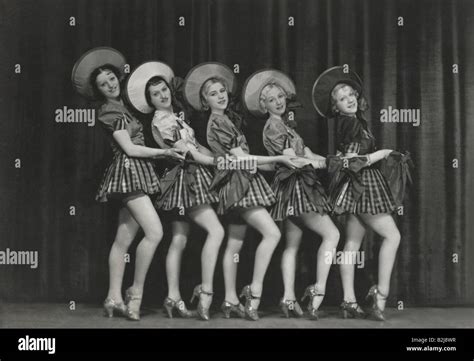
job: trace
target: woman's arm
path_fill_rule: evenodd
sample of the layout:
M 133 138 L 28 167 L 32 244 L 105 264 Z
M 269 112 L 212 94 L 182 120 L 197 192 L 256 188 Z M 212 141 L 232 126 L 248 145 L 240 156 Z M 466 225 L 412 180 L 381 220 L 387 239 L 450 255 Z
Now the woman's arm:
M 305 147 L 304 150 L 305 157 L 309 159 L 321 161 L 325 161 L 327 159 L 324 157 L 314 153 L 307 147 Z
M 280 163 L 292 168 L 299 167 L 291 161 L 292 157 L 288 155 L 270 156 L 251 155 L 243 151 L 241 147 L 230 149 L 230 153 L 238 158 L 247 158 L 251 157 L 256 159 L 258 166 L 275 163 Z
M 195 147 L 188 147 L 185 141 L 184 140 L 180 140 L 176 142 L 175 141 L 174 147 L 181 150 L 184 154 L 185 153 L 189 152 L 193 157 L 195 161 L 201 164 L 206 165 L 214 165 L 214 157 L 206 154 L 202 154 L 199 150 L 194 148 Z
M 131 140 L 128 131 L 124 129 L 124 130 L 113 131 L 113 137 L 122 150 L 130 157 L 143 158 L 151 158 L 172 157 L 180 159 L 184 159 L 181 151 L 177 149 L 162 149 L 152 148 L 144 146 L 134 144 Z

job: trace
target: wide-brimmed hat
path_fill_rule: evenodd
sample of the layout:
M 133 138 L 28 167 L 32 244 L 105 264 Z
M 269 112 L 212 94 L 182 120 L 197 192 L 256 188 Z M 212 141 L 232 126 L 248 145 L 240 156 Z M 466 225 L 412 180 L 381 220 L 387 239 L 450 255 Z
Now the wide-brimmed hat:
M 157 76 L 163 78 L 169 85 L 174 75 L 174 73 L 170 66 L 162 62 L 156 61 L 150 61 L 142 64 L 135 69 L 130 75 L 126 83 L 125 90 L 126 97 L 129 103 L 137 110 L 145 114 L 151 113 L 155 109 L 146 102 L 145 89 L 146 85 L 151 78 Z
M 73 67 L 71 79 L 73 86 L 79 94 L 91 99 L 95 97 L 90 81 L 90 77 L 93 71 L 98 68 L 107 64 L 113 65 L 121 73 L 119 74 L 120 80 L 124 77 L 123 70 L 126 60 L 124 55 L 117 50 L 109 47 L 98 47 L 90 50 L 83 54 Z
M 278 70 L 272 69 L 262 69 L 251 75 L 246 81 L 242 90 L 242 97 L 243 103 L 249 112 L 257 116 L 262 116 L 266 114 L 266 111 L 261 107 L 260 96 L 263 89 L 266 85 L 273 83 L 279 85 L 290 97 L 296 94 L 296 89 L 292 80 L 284 73 Z
M 184 82 L 184 96 L 187 102 L 196 110 L 203 110 L 200 97 L 200 92 L 203 84 L 209 79 L 213 77 L 221 78 L 225 83 L 228 92 L 234 93 L 237 85 L 235 76 L 231 69 L 222 63 L 214 62 L 205 62 L 207 63 L 202 63 L 192 68 L 187 75 Z
M 337 66 L 328 69 L 321 74 L 316 80 L 313 86 L 312 93 L 312 98 L 314 107 L 321 116 L 326 117 L 332 116 L 331 103 L 331 92 L 337 84 L 345 83 L 353 87 L 360 95 L 362 92 L 362 81 L 356 72 L 350 70 L 346 73 L 343 66 Z

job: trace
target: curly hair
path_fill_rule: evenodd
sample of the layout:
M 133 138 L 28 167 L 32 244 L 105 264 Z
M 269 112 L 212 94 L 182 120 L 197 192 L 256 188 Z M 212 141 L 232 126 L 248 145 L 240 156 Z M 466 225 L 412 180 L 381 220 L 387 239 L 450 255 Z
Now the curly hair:
M 353 86 L 347 83 L 339 83 L 332 89 L 330 98 L 331 102 L 331 111 L 332 115 L 337 115 L 338 111 L 337 106 L 337 100 L 335 95 L 337 91 L 345 87 L 348 87 L 353 90 L 357 99 L 358 108 L 357 112 L 363 112 L 367 110 L 369 108 L 368 103 L 365 97 L 361 96 L 357 90 L 355 90 Z
M 105 96 L 102 93 L 98 88 L 96 81 L 99 74 L 106 71 L 110 71 L 116 76 L 119 81 L 120 89 L 121 91 L 121 80 L 122 74 L 118 68 L 111 64 L 105 64 L 95 69 L 94 70 L 91 74 L 89 78 L 89 82 L 92 88 L 94 97 L 95 99 L 103 101 L 105 100 Z

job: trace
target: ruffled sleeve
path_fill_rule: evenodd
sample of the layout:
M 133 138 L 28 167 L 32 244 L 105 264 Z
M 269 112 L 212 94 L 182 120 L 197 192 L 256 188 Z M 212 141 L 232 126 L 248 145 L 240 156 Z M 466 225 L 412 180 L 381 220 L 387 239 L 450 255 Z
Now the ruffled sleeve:
M 267 151 L 271 155 L 281 155 L 285 149 L 291 148 L 289 138 L 288 132 L 284 124 L 274 121 L 269 120 L 263 131 L 263 143 Z
M 127 121 L 126 114 L 120 111 L 120 108 L 116 107 L 112 107 L 107 105 L 105 105 L 99 110 L 98 119 L 107 132 L 112 133 L 115 131 L 122 130 L 126 129 Z
M 232 128 L 232 124 L 224 119 L 214 116 L 210 117 L 207 132 L 207 140 L 208 144 L 212 151 L 218 154 L 222 154 L 229 153 L 230 150 L 239 146 L 239 141 L 237 132 Z
M 338 117 L 337 131 L 338 149 L 339 150 L 344 153 L 354 153 L 358 154 L 360 152 L 363 132 L 363 128 L 360 122 L 354 117 Z

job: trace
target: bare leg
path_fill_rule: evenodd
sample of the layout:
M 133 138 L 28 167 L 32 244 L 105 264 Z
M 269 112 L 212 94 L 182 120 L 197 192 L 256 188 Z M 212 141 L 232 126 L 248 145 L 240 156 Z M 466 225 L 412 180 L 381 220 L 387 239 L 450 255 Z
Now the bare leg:
M 288 218 L 284 221 L 285 229 L 285 233 L 286 247 L 282 254 L 281 265 L 282 275 L 284 286 L 284 294 L 283 298 L 287 300 L 295 300 L 296 298 L 294 288 L 295 279 L 296 259 L 297 254 L 303 233 L 302 229 Z
M 336 250 L 337 245 L 339 241 L 340 235 L 338 230 L 328 215 L 323 215 L 313 212 L 305 213 L 300 216 L 306 227 L 320 235 L 322 238 L 322 242 L 319 248 L 317 256 L 317 265 L 315 289 L 318 294 L 325 294 L 327 278 L 332 264 L 333 255 Z M 313 308 L 318 309 L 323 299 L 323 296 L 318 296 L 313 298 Z
M 179 286 L 180 275 L 182 254 L 186 246 L 188 234 L 189 234 L 189 224 L 185 221 L 172 221 L 172 240 L 166 258 L 166 270 L 168 286 L 168 297 L 175 301 L 181 300 L 181 296 Z
M 134 294 L 142 295 L 143 291 L 145 278 L 156 249 L 163 236 L 162 225 L 154 207 L 149 197 L 145 195 L 142 195 L 130 198 L 125 201 L 127 208 L 144 231 L 144 236 L 143 238 L 137 247 L 134 280 L 132 288 Z
M 361 222 L 355 215 L 349 215 L 346 225 L 346 239 L 343 251 L 347 252 L 351 255 L 355 255 L 355 253 L 359 251 L 360 247 L 366 232 L 364 225 Z M 340 265 L 341 276 L 344 296 L 344 301 L 349 302 L 356 302 L 356 298 L 354 288 L 354 276 L 355 268 L 354 262 L 347 263 L 349 264 L 344 263 Z M 348 259 L 345 256 L 344 259 Z
M 378 214 L 376 215 L 362 214 L 361 217 L 367 225 L 383 238 L 383 242 L 379 252 L 378 286 L 379 291 L 384 295 L 388 296 L 390 288 L 390 283 L 391 275 L 401 237 L 398 229 L 393 218 L 390 214 Z M 383 311 L 385 307 L 385 299 L 378 298 L 377 305 Z
M 119 219 L 117 231 L 115 239 L 110 251 L 109 258 L 109 288 L 107 297 L 119 303 L 123 302 L 122 293 L 121 293 L 123 278 L 125 267 L 125 256 L 137 232 L 140 227 L 126 207 L 122 207 L 119 212 Z
M 227 246 L 223 258 L 223 270 L 225 286 L 225 300 L 233 304 L 239 304 L 239 299 L 236 290 L 236 279 L 239 259 L 238 259 L 245 235 L 247 229 L 246 225 L 229 224 L 228 229 L 229 234 Z
M 244 211 L 242 216 L 248 224 L 257 230 L 262 235 L 262 239 L 256 251 L 253 278 L 250 288 L 254 296 L 261 296 L 263 288 L 263 281 L 269 264 L 274 251 L 281 237 L 280 231 L 268 212 L 265 208 L 259 207 Z M 254 299 L 251 306 L 257 309 L 261 299 Z
M 219 251 L 224 235 L 224 230 L 213 208 L 209 205 L 204 205 L 191 209 L 193 210 L 188 214 L 193 221 L 207 232 L 206 240 L 201 253 L 202 277 L 202 290 L 211 293 L 213 292 L 213 285 L 214 273 Z M 202 298 L 202 305 L 207 309 L 211 305 L 212 297 L 201 294 Z

